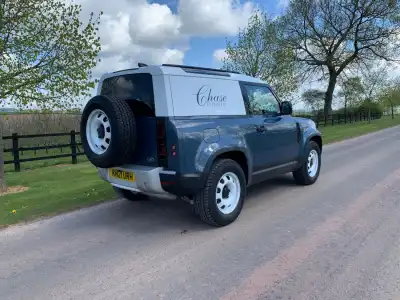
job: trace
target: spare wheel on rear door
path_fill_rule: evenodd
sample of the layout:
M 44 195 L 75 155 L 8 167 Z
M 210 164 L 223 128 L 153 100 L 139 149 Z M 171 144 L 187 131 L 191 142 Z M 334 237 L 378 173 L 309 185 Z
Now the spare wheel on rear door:
M 80 127 L 81 129 L 81 137 L 83 148 L 88 159 L 94 166 L 102 168 L 107 168 L 128 163 L 132 158 L 134 154 L 137 136 L 136 129 L 135 116 L 126 101 L 101 95 L 91 98 L 83 110 Z

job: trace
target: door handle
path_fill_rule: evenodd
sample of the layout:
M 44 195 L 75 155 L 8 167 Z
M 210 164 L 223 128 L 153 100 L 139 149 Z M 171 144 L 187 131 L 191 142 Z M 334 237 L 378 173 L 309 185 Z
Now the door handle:
M 266 130 L 265 126 L 263 125 L 259 125 L 261 126 L 257 126 L 256 129 L 257 132 L 265 132 Z
M 264 121 L 264 123 L 276 123 L 282 120 L 282 117 L 278 116 L 279 117 L 270 118 L 266 118 Z

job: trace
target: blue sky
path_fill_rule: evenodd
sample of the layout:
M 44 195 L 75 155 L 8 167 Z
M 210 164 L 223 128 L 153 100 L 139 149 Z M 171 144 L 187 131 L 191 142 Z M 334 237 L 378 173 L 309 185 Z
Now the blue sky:
M 184 64 L 201 66 L 210 67 L 217 67 L 218 63 L 213 58 L 213 54 L 216 49 L 220 49 L 225 48 L 226 44 L 226 38 L 230 40 L 234 40 L 236 38 L 233 36 L 229 36 L 231 37 L 192 37 L 189 43 L 191 49 L 187 51 L 184 58 Z M 259 0 L 255 1 L 250 1 L 259 6 L 265 11 L 272 15 L 276 15 L 281 13 L 283 8 L 282 4 L 287 2 L 286 1 L 272 0 Z M 172 0 L 155 0 L 148 2 L 154 3 L 158 3 L 168 5 L 174 13 L 177 13 L 177 5 L 178 1 Z M 242 4 L 247 1 L 240 0 Z

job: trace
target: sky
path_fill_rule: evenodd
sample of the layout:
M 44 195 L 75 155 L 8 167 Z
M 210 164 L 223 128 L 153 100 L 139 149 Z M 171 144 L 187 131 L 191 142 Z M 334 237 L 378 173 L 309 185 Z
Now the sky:
M 102 49 L 98 56 L 101 60 L 91 73 L 98 79 L 102 74 L 128 68 L 137 67 L 138 62 L 149 64 L 173 63 L 216 68 L 221 67 L 221 60 L 225 54 L 226 40 L 235 40 L 239 30 L 247 25 L 249 18 L 256 9 L 260 9 L 273 17 L 282 14 L 288 4 L 289 0 L 64 0 L 68 3 L 71 2 L 82 5 L 81 18 L 83 22 L 87 21 L 91 12 L 97 14 L 103 11 L 99 27 L 99 33 Z M 311 88 L 325 89 L 327 82 L 308 82 L 302 84 L 298 92 L 298 96 L 305 90 Z M 301 109 L 305 106 L 300 102 L 295 105 L 295 109 Z M 88 99 L 82 101 L 81 105 L 85 105 Z M 96 88 L 92 92 L 93 96 Z
M 102 50 L 98 57 L 102 60 L 93 71 L 93 76 L 98 78 L 104 73 L 127 68 L 136 67 L 138 62 L 149 64 L 160 64 L 165 63 L 182 64 L 206 67 L 218 68 L 222 66 L 221 61 L 225 54 L 226 40 L 235 40 L 240 28 L 244 28 L 248 23 L 248 19 L 257 8 L 273 17 L 282 13 L 290 0 L 111 0 L 71 0 L 75 3 L 82 5 L 82 20 L 88 17 L 91 12 L 98 13 L 103 10 L 99 32 Z M 296 108 L 303 108 L 301 102 Z M 81 103 L 83 106 L 90 99 Z M 310 88 L 307 84 L 305 88 Z
M 138 62 L 153 64 L 169 63 L 193 65 L 207 67 L 220 67 L 227 39 L 231 40 L 236 38 L 239 29 L 246 26 L 248 19 L 255 9 L 260 8 L 272 16 L 281 13 L 288 1 L 286 0 L 154 0 L 74 0 L 75 3 L 83 4 L 82 18 L 87 17 L 91 11 L 95 13 L 103 11 L 99 33 L 102 46 L 102 50 L 99 56 L 102 60 L 94 70 L 94 76 L 124 68 L 136 67 Z

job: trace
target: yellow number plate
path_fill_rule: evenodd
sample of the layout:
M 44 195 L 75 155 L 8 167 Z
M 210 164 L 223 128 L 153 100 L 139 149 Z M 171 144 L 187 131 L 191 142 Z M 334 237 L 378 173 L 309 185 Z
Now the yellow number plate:
M 135 179 L 135 174 L 132 172 L 115 169 L 110 169 L 110 177 L 116 178 L 122 180 L 133 182 L 135 182 L 136 178 Z

